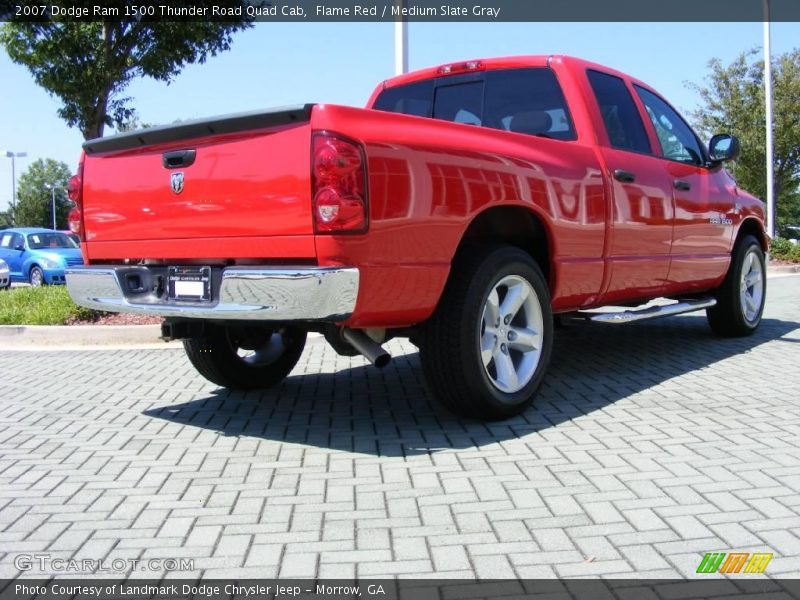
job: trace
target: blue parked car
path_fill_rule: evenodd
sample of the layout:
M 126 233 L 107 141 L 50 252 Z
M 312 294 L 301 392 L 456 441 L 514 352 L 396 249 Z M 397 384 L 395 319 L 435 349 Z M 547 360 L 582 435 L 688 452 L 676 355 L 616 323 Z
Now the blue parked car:
M 35 287 L 45 284 L 65 284 L 65 268 L 68 266 L 83 265 L 83 260 L 79 245 L 73 238 L 62 232 L 43 228 L 13 228 L 0 231 L 0 258 L 8 264 L 12 282 L 28 282 Z

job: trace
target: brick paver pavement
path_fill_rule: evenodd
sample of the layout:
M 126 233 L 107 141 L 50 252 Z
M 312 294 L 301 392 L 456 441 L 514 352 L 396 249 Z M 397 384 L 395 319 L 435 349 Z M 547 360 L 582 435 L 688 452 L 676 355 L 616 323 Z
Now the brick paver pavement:
M 690 576 L 705 551 L 774 552 L 768 574 L 800 576 L 800 276 L 770 280 L 770 298 L 764 323 L 752 339 L 721 340 L 712 336 L 701 314 L 619 327 L 583 324 L 558 329 L 551 370 L 535 407 L 520 417 L 491 425 L 455 418 L 433 404 L 424 386 L 414 346 L 397 340 L 388 344 L 396 359 L 381 372 L 360 358 L 340 358 L 320 340 L 312 340 L 292 376 L 281 387 L 261 393 L 233 393 L 218 389 L 197 376 L 180 350 L 4 352 L 0 355 L 0 577 L 17 576 L 16 556 L 45 553 L 53 559 L 192 558 L 195 570 L 172 575 L 291 577 L 441 576 L 445 577 Z

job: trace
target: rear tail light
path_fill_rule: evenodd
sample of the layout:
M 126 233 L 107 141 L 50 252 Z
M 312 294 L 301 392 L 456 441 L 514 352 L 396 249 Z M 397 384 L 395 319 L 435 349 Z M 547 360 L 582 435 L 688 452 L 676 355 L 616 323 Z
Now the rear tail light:
M 83 224 L 82 204 L 83 172 L 84 157 L 82 154 L 76 174 L 71 177 L 68 181 L 67 188 L 68 197 L 75 205 L 70 211 L 67 218 L 69 227 L 71 231 L 79 236 L 81 241 L 85 241 L 85 234 Z
M 312 142 L 312 170 L 313 180 L 312 189 L 313 195 L 312 206 L 316 233 L 364 233 L 368 226 L 368 216 L 366 168 L 362 147 L 357 143 L 325 132 L 314 135 Z

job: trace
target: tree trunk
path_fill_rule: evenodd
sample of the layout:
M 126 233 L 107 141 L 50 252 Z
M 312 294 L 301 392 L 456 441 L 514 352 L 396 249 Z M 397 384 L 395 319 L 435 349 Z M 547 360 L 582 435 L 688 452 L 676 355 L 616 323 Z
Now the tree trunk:
M 100 107 L 98 106 L 96 111 L 92 118 L 91 122 L 87 123 L 85 128 L 82 132 L 85 140 L 87 140 L 102 137 L 104 130 L 105 123 L 104 118 L 99 118 L 98 114 Z
M 87 124 L 87 129 L 84 133 L 85 139 L 91 139 L 103 136 L 104 131 L 108 99 L 110 92 L 108 86 L 99 93 L 94 109 L 91 120 Z
M 107 107 L 112 83 L 110 82 L 99 92 L 91 119 L 87 119 L 85 128 L 82 132 L 86 140 L 100 137 L 104 134 L 105 121 L 107 114 Z M 102 32 L 103 39 L 102 58 L 102 64 L 106 70 L 110 69 L 111 52 L 113 41 L 113 24 L 109 22 L 104 22 Z

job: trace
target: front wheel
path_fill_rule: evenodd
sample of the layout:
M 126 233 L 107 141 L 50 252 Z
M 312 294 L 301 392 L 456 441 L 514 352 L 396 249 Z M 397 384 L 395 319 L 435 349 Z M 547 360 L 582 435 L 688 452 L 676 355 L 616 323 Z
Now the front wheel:
M 443 296 L 434 314 L 426 325 L 420 347 L 420 359 L 429 386 L 439 401 L 453 413 L 490 420 L 503 419 L 521 413 L 532 403 L 537 389 L 543 380 L 550 358 L 553 334 L 553 320 L 548 289 L 541 270 L 528 254 L 515 247 L 478 247 L 467 251 L 455 261 Z
M 716 292 L 717 305 L 707 310 L 708 322 L 715 333 L 727 337 L 738 337 L 751 335 L 761 322 L 766 296 L 766 267 L 764 253 L 758 241 L 752 236 L 745 236 L 739 242 L 734 251 L 728 273 L 723 283 Z
M 220 386 L 235 389 L 257 389 L 270 387 L 282 381 L 291 371 L 299 360 L 306 342 L 306 331 L 295 328 L 281 328 L 274 331 L 239 327 L 227 327 L 209 324 L 202 338 L 183 340 L 184 348 L 191 363 L 203 377 Z
M 43 272 L 39 266 L 33 266 L 30 271 L 29 278 L 29 282 L 32 287 L 40 287 L 45 284 L 45 280 Z

